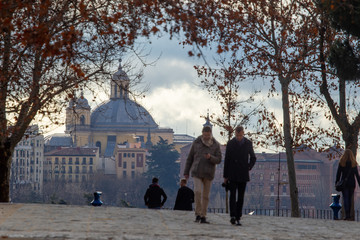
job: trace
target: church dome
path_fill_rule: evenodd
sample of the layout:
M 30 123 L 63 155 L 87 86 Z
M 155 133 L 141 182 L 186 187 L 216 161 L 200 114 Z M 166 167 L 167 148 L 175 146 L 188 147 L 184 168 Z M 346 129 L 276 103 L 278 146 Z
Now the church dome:
M 95 109 L 91 115 L 91 127 L 95 129 L 103 130 L 107 129 L 112 130 L 119 130 L 123 129 L 130 130 L 130 129 L 137 130 L 144 130 L 158 128 L 158 126 L 153 119 L 149 112 L 140 105 L 136 103 L 128 98 L 119 98 L 115 99 L 112 99 Z

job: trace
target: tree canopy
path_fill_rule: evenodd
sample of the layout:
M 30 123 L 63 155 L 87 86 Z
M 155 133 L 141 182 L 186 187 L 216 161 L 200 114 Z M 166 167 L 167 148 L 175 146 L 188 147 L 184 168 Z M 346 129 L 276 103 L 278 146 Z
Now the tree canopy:
M 167 142 L 169 141 L 164 139 L 160 137 L 160 141 L 149 150 L 149 155 L 146 162 L 148 167 L 148 169 L 145 174 L 150 181 L 153 177 L 157 177 L 159 180 L 161 185 L 165 188 L 171 191 L 175 191 L 177 188 L 179 180 L 179 176 L 180 168 L 179 163 L 175 161 L 177 161 L 179 157 L 179 153 L 174 149 L 174 145 Z
M 101 84 L 109 76 L 112 62 L 120 58 L 122 52 L 131 50 L 138 36 L 148 36 L 158 31 L 155 25 L 152 13 L 155 6 L 151 1 L 145 2 L 134 0 L 125 1 L 99 0 L 66 0 L 62 1 L 40 0 L 1 0 L 0 5 L 0 147 L 0 202 L 9 202 L 9 184 L 11 157 L 14 148 L 24 135 L 24 133 L 35 116 L 51 118 L 56 123 L 58 115 L 66 102 L 73 98 L 75 90 L 84 87 L 88 87 L 93 83 Z

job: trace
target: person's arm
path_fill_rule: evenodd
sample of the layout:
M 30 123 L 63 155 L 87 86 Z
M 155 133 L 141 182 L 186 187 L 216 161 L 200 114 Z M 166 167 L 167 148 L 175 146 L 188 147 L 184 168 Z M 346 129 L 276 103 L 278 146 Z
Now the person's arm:
M 148 204 L 148 200 L 149 190 L 147 190 L 144 196 L 144 200 L 146 207 Z
M 215 164 L 219 164 L 221 161 L 221 155 L 222 155 L 221 153 L 220 144 L 216 144 L 218 145 L 215 151 L 215 155 L 211 155 L 210 153 L 210 158 L 208 159 L 212 162 L 211 163 Z
M 250 143 L 250 147 L 249 152 L 250 157 L 249 170 L 251 170 L 255 164 L 256 162 L 256 157 L 253 149 L 253 145 L 251 141 Z
M 340 180 L 341 172 L 341 168 L 339 164 L 337 171 L 335 185 L 337 181 L 338 182 Z
M 187 178 L 188 178 L 190 170 L 194 160 L 194 142 L 192 145 L 186 161 L 184 172 L 184 176 Z
M 162 199 L 161 205 L 163 206 L 167 199 L 167 195 L 165 193 L 163 189 L 161 189 L 162 191 L 163 201 Z
M 173 210 L 177 210 L 178 208 L 178 206 L 180 202 L 179 202 L 180 188 L 177 193 L 177 198 L 176 196 L 175 204 Z
M 228 179 L 228 176 L 229 172 L 228 172 L 230 156 L 230 148 L 229 144 L 230 142 L 229 140 L 226 146 L 225 157 L 224 163 L 223 174 L 224 182 L 226 183 Z

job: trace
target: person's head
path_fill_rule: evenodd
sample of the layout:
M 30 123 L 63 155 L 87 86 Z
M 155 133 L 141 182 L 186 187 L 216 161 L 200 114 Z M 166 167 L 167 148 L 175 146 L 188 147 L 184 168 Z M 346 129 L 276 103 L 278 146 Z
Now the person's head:
M 155 177 L 152 179 L 152 183 L 157 184 L 159 180 L 157 180 L 159 179 Z
M 181 186 L 186 186 L 187 184 L 187 179 L 186 178 L 182 178 L 180 181 L 180 186 L 183 187 Z
M 212 131 L 211 127 L 207 126 L 204 126 L 202 130 L 202 137 L 205 141 L 209 141 L 211 139 L 212 135 Z
M 353 153 L 350 149 L 346 149 L 342 156 L 341 156 L 339 164 L 340 164 L 340 166 L 344 167 L 346 166 L 346 162 L 349 161 L 351 162 L 351 166 L 354 167 L 358 165 L 355 158 Z
M 235 129 L 235 136 L 238 141 L 241 141 L 243 139 L 244 135 L 244 128 L 241 126 L 237 126 Z

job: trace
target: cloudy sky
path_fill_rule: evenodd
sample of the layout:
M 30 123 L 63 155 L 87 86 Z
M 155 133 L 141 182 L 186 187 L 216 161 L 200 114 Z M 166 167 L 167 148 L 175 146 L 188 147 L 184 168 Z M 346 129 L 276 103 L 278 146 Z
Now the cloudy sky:
M 144 53 L 151 53 L 147 58 L 147 63 L 156 60 L 153 66 L 147 66 L 144 71 L 143 84 L 149 86 L 144 99 L 138 99 L 136 100 L 148 110 L 160 127 L 169 127 L 173 129 L 176 134 L 187 134 L 195 137 L 201 134 L 201 129 L 206 120 L 200 116 L 205 116 L 209 113 L 221 114 L 221 106 L 207 91 L 200 86 L 200 81 L 193 66 L 203 64 L 202 60 L 197 58 L 188 56 L 188 52 L 191 48 L 183 48 L 183 46 L 179 45 L 177 40 L 171 40 L 164 37 L 160 39 L 153 39 L 152 44 L 148 46 Z M 241 96 L 245 97 L 256 89 L 255 85 L 253 81 L 239 91 Z M 220 128 L 214 125 L 213 132 L 215 137 L 219 142 L 226 143 L 226 139 L 220 135 Z M 64 133 L 64 126 L 58 126 L 51 129 L 48 134 L 60 132 Z M 274 110 L 282 108 L 277 99 L 271 99 L 274 103 Z M 92 104 L 90 97 L 86 96 L 93 110 L 99 103 Z M 212 61 L 211 52 L 208 52 L 207 61 Z M 102 97 L 102 100 L 108 100 L 108 93 Z M 117 62 L 114 66 L 114 74 L 117 70 Z

